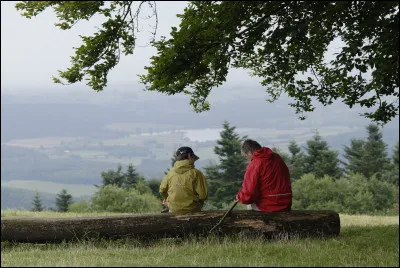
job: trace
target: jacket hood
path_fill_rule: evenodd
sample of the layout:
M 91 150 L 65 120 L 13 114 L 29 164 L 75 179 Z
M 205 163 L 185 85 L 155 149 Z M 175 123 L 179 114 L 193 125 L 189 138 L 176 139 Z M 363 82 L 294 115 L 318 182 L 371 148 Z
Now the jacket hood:
M 188 159 L 186 159 L 184 160 L 176 161 L 173 168 L 176 173 L 181 174 L 182 174 L 195 167 L 192 161 Z
M 263 147 L 255 151 L 252 157 L 252 161 L 254 159 L 266 158 L 267 159 L 271 157 L 273 153 L 273 152 L 270 148 L 266 147 Z

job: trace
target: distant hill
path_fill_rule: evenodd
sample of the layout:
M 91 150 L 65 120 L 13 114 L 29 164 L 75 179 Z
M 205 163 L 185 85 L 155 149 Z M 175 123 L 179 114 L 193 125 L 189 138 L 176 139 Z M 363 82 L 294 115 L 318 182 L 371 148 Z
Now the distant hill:
M 28 210 L 33 208 L 32 202 L 36 192 L 34 191 L 5 187 L 1 187 L 1 210 L 8 208 L 9 209 L 26 209 Z M 44 206 L 48 208 L 53 207 L 54 209 L 55 205 L 56 195 L 45 193 L 39 192 L 40 197 L 42 202 L 42 206 Z

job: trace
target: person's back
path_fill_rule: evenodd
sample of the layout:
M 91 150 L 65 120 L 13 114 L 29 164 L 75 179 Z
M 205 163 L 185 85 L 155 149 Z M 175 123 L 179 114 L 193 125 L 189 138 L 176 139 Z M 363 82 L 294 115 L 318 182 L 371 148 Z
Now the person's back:
M 262 148 L 254 152 L 251 164 L 255 166 L 250 168 L 258 169 L 259 179 L 259 199 L 255 202 L 259 210 L 267 212 L 279 211 L 283 210 L 290 209 L 292 201 L 292 194 L 289 170 L 280 155 L 272 151 L 270 148 L 262 147 Z
M 265 147 L 261 147 L 258 143 L 252 140 L 246 140 L 243 144 L 242 151 L 250 162 L 247 167 L 242 186 L 242 188 L 238 193 L 237 198 L 241 203 L 251 205 L 251 209 L 259 210 L 265 212 L 286 211 L 290 211 L 292 203 L 292 194 L 289 169 L 280 156 L 269 148 Z
M 194 162 L 199 158 L 193 154 L 188 156 L 190 158 L 186 159 L 179 159 L 180 154 L 178 149 L 177 156 L 177 160 L 172 168 L 161 182 L 160 189 L 160 193 L 164 198 L 168 204 L 169 212 L 180 214 L 200 211 L 208 194 L 208 187 L 204 176 L 201 171 L 200 171 L 194 167 Z M 192 150 L 188 147 L 180 147 L 183 148 L 188 148 Z M 186 158 L 183 153 L 183 158 Z

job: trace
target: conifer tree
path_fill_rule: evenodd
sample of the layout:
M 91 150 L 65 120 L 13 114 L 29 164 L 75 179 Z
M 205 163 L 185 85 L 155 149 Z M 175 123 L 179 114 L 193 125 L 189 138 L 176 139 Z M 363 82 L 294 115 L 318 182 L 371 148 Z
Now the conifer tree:
M 288 163 L 289 171 L 290 169 L 291 180 L 301 179 L 299 178 L 304 174 L 305 156 L 303 152 L 302 153 L 300 146 L 299 147 L 295 141 L 296 140 L 291 140 L 289 145 L 288 148 L 291 154 L 290 158 L 290 162 Z
M 39 193 L 38 194 L 37 190 L 32 203 L 34 207 L 33 207 L 32 211 L 39 211 L 37 212 L 43 211 L 43 207 L 41 201 Z
M 360 139 L 351 139 L 350 144 L 350 146 L 345 146 L 344 149 L 344 153 L 343 157 L 347 159 L 347 163 L 343 162 L 346 168 L 347 173 L 351 172 L 364 174 L 364 166 L 363 162 L 364 152 L 364 147 L 365 141 Z
M 223 124 L 223 129 L 220 133 L 221 138 L 217 141 L 217 145 L 214 147 L 214 151 L 218 156 L 219 163 L 214 166 L 209 166 L 205 168 L 205 173 L 209 186 L 209 199 L 212 204 L 220 208 L 223 203 L 230 203 L 234 200 L 235 196 L 240 189 L 242 184 L 247 163 L 245 158 L 241 153 L 241 143 L 247 137 L 241 137 L 235 132 L 236 126 L 231 127 L 226 120 Z
M 126 172 L 124 175 L 124 176 L 123 188 L 135 188 L 135 187 L 139 181 L 142 181 L 143 179 L 136 171 L 135 166 L 134 168 L 133 164 L 129 164 Z
M 367 178 L 370 178 L 373 174 L 377 174 L 379 178 L 379 176 L 385 171 L 389 169 L 390 161 L 387 154 L 387 146 L 383 140 L 383 136 L 378 126 L 374 124 L 369 124 L 367 127 L 368 136 L 365 142 L 364 147 L 362 161 L 363 165 L 362 172 Z
M 67 212 L 68 210 L 69 205 L 72 204 L 72 195 L 68 193 L 66 189 L 62 189 L 60 193 L 58 195 L 57 193 L 56 204 L 57 210 L 61 212 Z
M 325 175 L 328 175 L 334 178 L 340 178 L 342 171 L 339 166 L 338 151 L 330 150 L 327 142 L 316 132 L 312 140 L 307 141 L 307 145 L 306 149 L 307 151 L 307 155 L 305 159 L 305 173 L 313 173 L 316 177 L 321 178 Z
M 398 168 L 396 169 L 399 169 L 399 141 L 398 141 L 394 148 L 393 153 L 392 159 L 393 161 L 394 166 Z

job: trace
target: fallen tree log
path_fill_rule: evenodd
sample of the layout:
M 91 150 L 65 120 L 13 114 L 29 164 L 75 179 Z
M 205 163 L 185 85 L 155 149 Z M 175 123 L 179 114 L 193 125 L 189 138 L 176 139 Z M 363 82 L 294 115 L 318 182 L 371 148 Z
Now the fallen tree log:
M 90 238 L 99 238 L 116 239 L 128 237 L 133 237 L 150 239 L 166 237 L 181 237 L 187 235 L 208 235 L 209 231 L 219 222 L 226 211 L 205 211 L 196 213 L 183 215 L 177 215 L 170 213 L 125 215 L 65 218 L 37 218 L 15 217 L 1 217 L 1 241 L 39 243 L 78 240 Z M 299 211 L 267 213 L 252 211 L 234 210 L 226 217 L 224 221 L 215 231 L 220 234 L 236 234 L 242 232 L 269 237 L 285 234 L 291 236 L 332 236 L 339 235 L 340 229 L 340 221 L 339 214 L 333 211 Z

